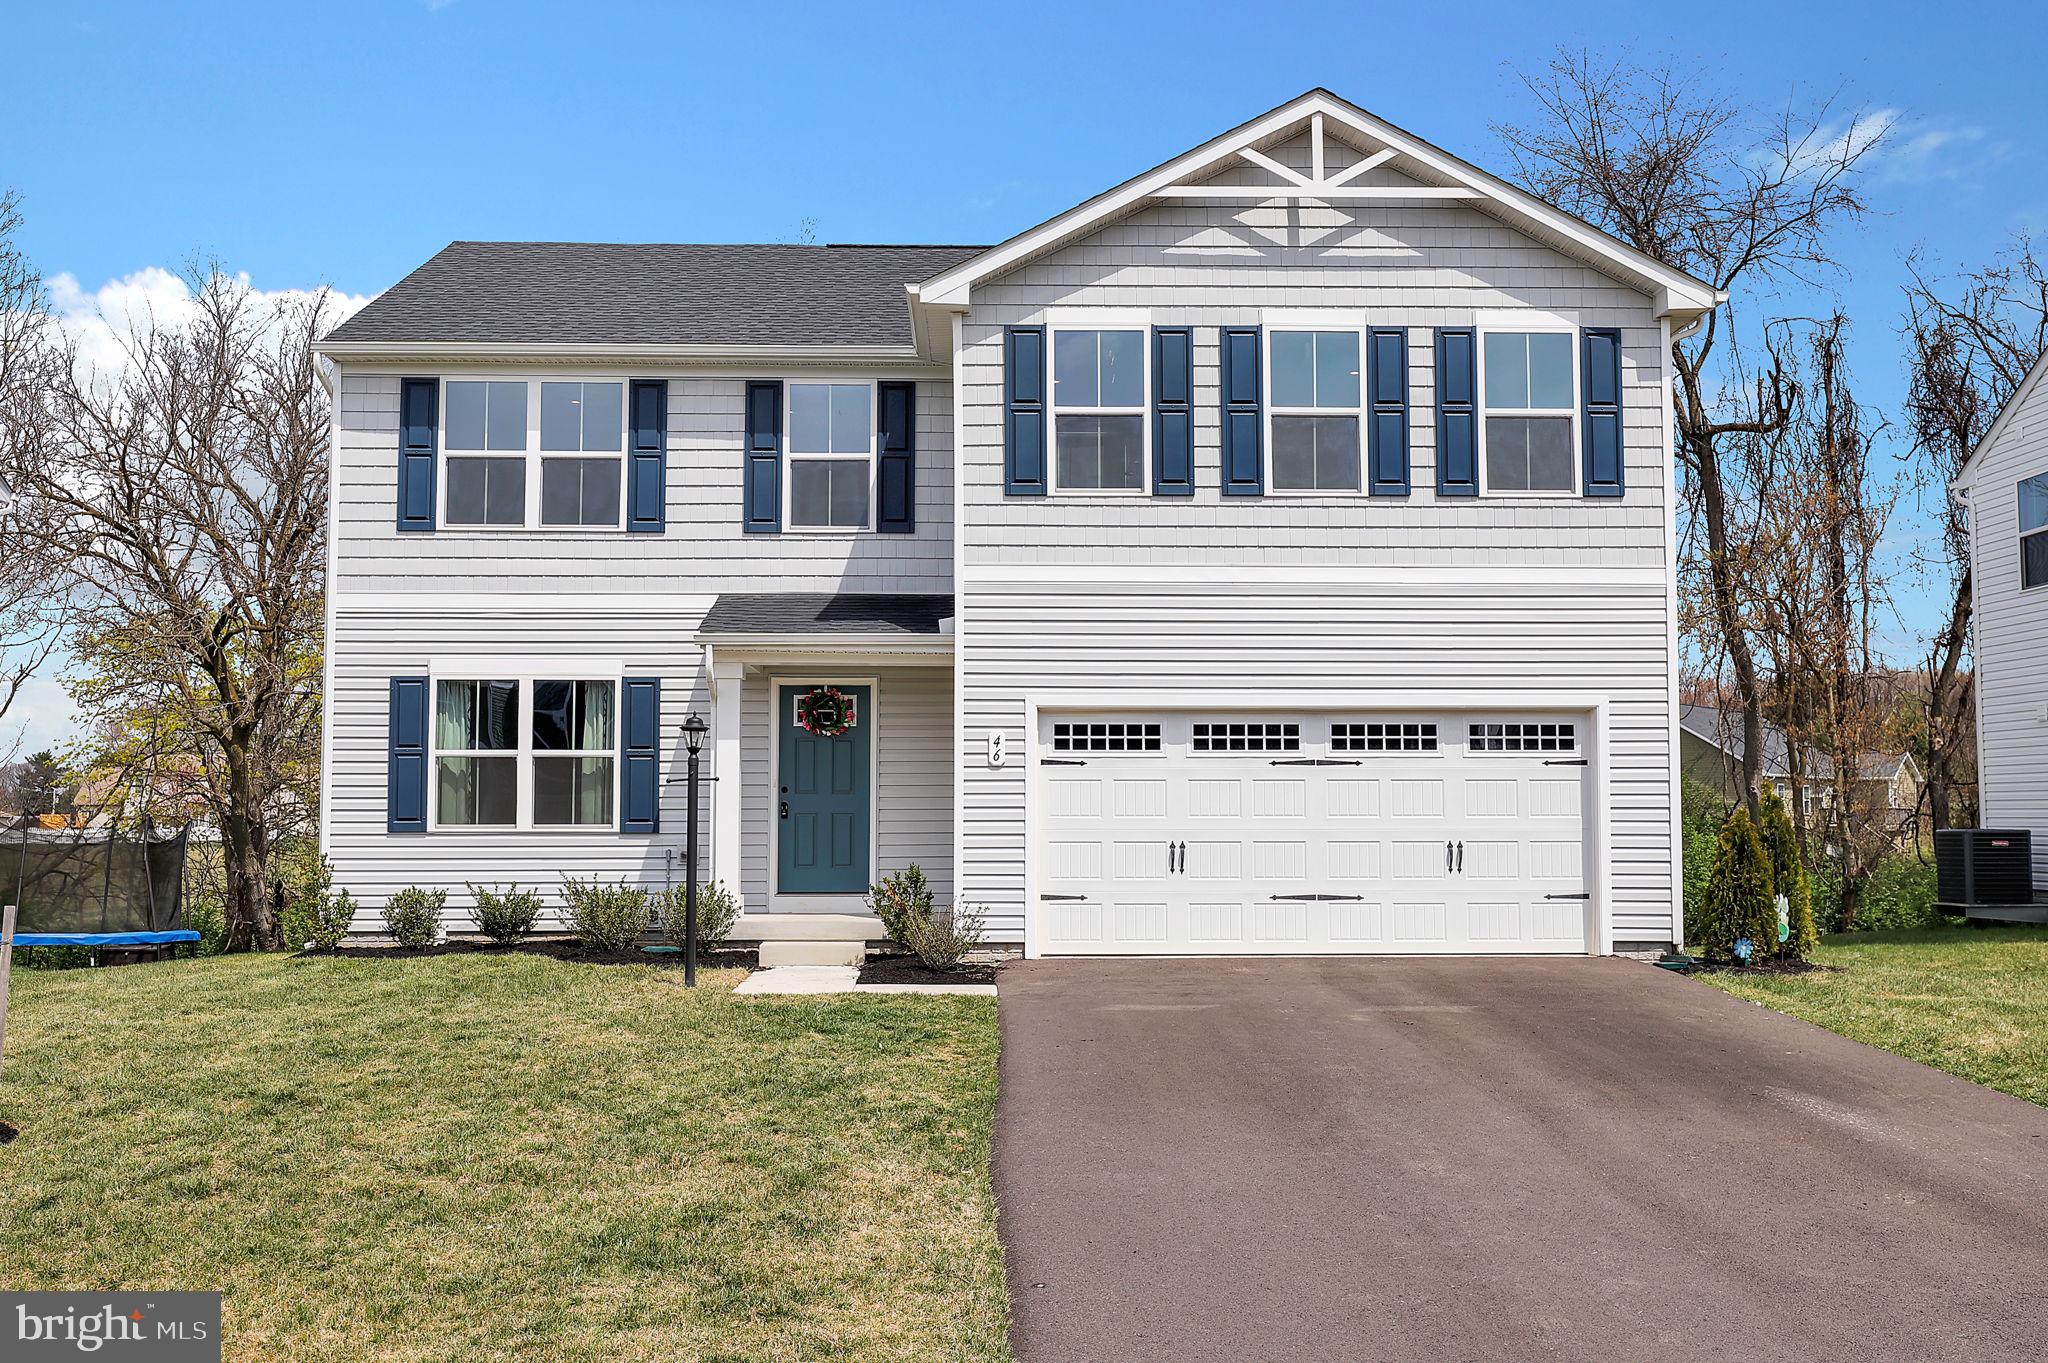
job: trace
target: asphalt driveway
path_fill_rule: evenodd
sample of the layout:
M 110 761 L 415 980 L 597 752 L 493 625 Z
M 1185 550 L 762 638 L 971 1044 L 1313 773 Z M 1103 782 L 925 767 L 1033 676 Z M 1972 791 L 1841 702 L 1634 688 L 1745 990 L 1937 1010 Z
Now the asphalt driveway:
M 1003 1041 L 994 1171 L 1013 1299 L 1012 1343 L 1022 1363 L 1367 1360 L 2039 1360 L 2048 1356 L 2048 1111 L 1855 1043 L 1647 966 L 1618 960 L 1279 960 L 1026 962 L 1004 970 L 999 1003 Z

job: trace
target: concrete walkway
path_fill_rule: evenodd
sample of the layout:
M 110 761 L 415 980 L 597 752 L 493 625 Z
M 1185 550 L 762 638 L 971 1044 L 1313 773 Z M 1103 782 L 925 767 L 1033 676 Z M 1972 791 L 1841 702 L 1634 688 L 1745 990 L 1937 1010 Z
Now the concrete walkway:
M 1644 965 L 1616 960 L 1322 960 L 1023 962 L 1004 971 L 995 1178 L 1013 1299 L 1013 1346 L 1022 1363 L 1477 1360 L 2015 1361 L 2048 1358 L 2048 1111 L 1866 1047 Z
M 733 990 L 736 995 L 786 995 L 848 993 L 877 994 L 939 994 L 995 996 L 998 988 L 993 984 L 926 984 L 858 983 L 859 968 L 851 966 L 784 965 L 755 970 Z

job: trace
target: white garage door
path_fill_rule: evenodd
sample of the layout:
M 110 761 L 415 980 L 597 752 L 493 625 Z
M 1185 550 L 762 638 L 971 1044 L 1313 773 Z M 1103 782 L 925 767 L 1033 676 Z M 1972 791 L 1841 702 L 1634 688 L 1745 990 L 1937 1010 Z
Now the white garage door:
M 1116 713 L 1046 713 L 1039 733 L 1039 941 L 1049 954 L 1452 953 L 1583 952 L 1589 950 L 1585 722 L 1577 716 Z

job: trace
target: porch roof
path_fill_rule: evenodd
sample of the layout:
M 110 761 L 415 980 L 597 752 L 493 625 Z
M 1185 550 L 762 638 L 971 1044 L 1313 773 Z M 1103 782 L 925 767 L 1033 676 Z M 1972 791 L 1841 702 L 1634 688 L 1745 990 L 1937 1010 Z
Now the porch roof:
M 825 645 L 874 644 L 892 647 L 949 647 L 955 598 L 948 594 L 850 593 L 721 593 L 699 626 L 698 640 L 711 644 L 770 641 L 791 643 L 812 642 Z

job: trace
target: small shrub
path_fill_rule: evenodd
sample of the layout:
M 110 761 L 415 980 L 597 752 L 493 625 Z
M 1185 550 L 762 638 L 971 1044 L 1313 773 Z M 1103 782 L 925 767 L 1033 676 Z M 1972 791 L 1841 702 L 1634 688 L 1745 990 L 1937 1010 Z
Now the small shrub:
M 1691 933 L 1709 957 L 1725 959 L 1735 956 L 1734 942 L 1744 938 L 1753 944 L 1757 956 L 1766 955 L 1776 940 L 1777 921 L 1770 862 L 1745 807 L 1737 805 L 1720 831 L 1701 918 Z
M 224 953 L 227 937 L 227 928 L 223 904 L 217 895 L 201 893 L 196 894 L 188 890 L 182 910 L 182 924 L 184 928 L 198 932 L 201 940 L 193 946 L 195 955 L 202 957 L 218 955 Z
M 1785 804 L 1773 784 L 1766 783 L 1763 791 L 1761 840 L 1770 861 L 1774 891 L 1786 900 L 1788 936 L 1780 947 L 1773 933 L 1771 948 L 1784 958 L 1796 961 L 1808 961 L 1820 943 L 1812 906 L 1812 888 L 1800 857 L 1796 835 Z
M 403 948 L 417 950 L 432 946 L 439 940 L 442 928 L 442 913 L 448 895 L 445 890 L 430 891 L 414 887 L 400 891 L 391 897 L 384 907 L 382 916 L 388 934 Z
M 740 913 L 739 899 L 720 882 L 709 882 L 699 887 L 697 907 L 697 944 L 700 950 L 708 951 L 720 948 L 730 934 Z M 677 947 L 685 944 L 687 929 L 687 890 L 679 885 L 654 896 L 655 915 L 665 937 Z
M 498 945 L 507 946 L 515 944 L 530 933 L 542 907 L 541 896 L 531 891 L 521 891 L 515 883 L 501 892 L 471 883 L 471 887 L 479 932 Z
M 346 889 L 336 892 L 326 893 L 308 909 L 307 940 L 314 950 L 326 953 L 335 952 L 348 932 L 355 916 L 356 905 Z
M 1936 867 L 1908 853 L 1889 857 L 1875 867 L 1865 883 L 1855 929 L 1861 931 L 1891 931 L 1941 926 L 1944 920 L 1937 907 Z
M 563 893 L 569 907 L 568 919 L 571 929 L 587 948 L 598 951 L 624 952 L 633 950 L 651 923 L 647 892 L 624 884 L 603 884 L 594 877 L 587 882 L 564 876 Z
M 934 899 L 927 878 L 918 864 L 913 863 L 904 870 L 893 874 L 871 886 L 867 902 L 870 909 L 883 923 L 891 939 L 907 947 L 912 945 L 911 939 L 918 926 L 932 918 Z
M 951 910 L 936 911 L 921 919 L 908 920 L 909 939 L 904 942 L 928 969 L 942 972 L 956 970 L 969 953 L 981 946 L 985 919 L 980 911 L 970 906 L 957 906 Z

